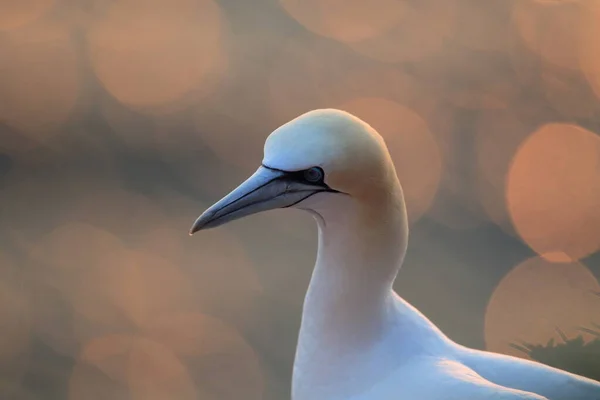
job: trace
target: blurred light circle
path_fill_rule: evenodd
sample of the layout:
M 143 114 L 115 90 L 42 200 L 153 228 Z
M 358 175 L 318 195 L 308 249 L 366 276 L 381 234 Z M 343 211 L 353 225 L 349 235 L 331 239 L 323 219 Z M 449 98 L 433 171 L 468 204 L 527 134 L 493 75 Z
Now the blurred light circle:
M 496 288 L 488 304 L 485 317 L 485 340 L 487 350 L 528 358 L 525 354 L 510 345 L 526 343 L 544 345 L 552 338 L 557 343 L 562 342 L 559 331 L 565 334 L 568 339 L 573 339 L 581 334 L 587 339 L 593 339 L 591 335 L 581 332 L 579 327 L 593 327 L 592 323 L 598 323 L 600 314 L 600 299 L 592 292 L 600 290 L 600 286 L 592 273 L 581 263 L 552 263 L 541 257 L 533 257 L 523 262 L 511 270 L 502 280 Z
M 396 67 L 371 63 L 347 48 L 330 42 L 311 39 L 293 38 L 278 52 L 269 77 L 268 86 L 269 94 L 268 103 L 275 125 L 282 124 L 312 109 L 331 107 L 357 97 L 384 97 L 410 105 L 425 95 L 423 89 L 413 77 Z
M 209 315 L 191 312 L 177 312 L 153 318 L 145 327 L 146 335 L 156 341 L 163 344 L 180 356 L 200 356 L 212 354 L 220 354 L 239 351 L 249 354 L 254 353 L 237 331 L 218 319 Z
M 170 261 L 154 255 L 131 251 L 125 251 L 111 263 L 94 268 L 86 269 L 82 275 L 77 288 L 74 292 L 72 300 L 75 308 L 79 313 L 95 326 L 99 328 L 104 326 L 125 329 L 129 326 L 141 326 L 152 317 L 175 310 L 188 307 L 192 304 L 193 293 L 191 289 L 191 284 L 185 275 Z M 81 334 L 86 335 L 82 330 Z
M 264 388 L 264 379 L 261 365 L 255 352 L 234 328 L 214 317 L 204 314 L 185 312 L 181 312 L 158 318 L 146 328 L 146 333 L 148 337 L 170 349 L 180 357 L 187 359 L 198 368 L 196 372 L 199 385 L 205 391 L 214 394 L 215 398 L 226 400 L 233 400 L 241 398 L 252 399 L 262 399 Z M 229 385 L 230 381 L 235 381 L 237 385 Z
M 526 0 L 513 3 L 512 19 L 521 37 L 529 49 L 540 56 L 549 63 L 568 69 L 579 69 L 579 59 L 578 55 L 580 35 L 580 30 L 583 14 L 581 10 L 585 9 L 579 1 L 547 1 Z
M 402 184 L 407 205 L 409 219 L 412 224 L 419 219 L 432 203 L 438 188 L 441 176 L 442 162 L 440 150 L 426 122 L 414 111 L 402 105 L 383 98 L 358 98 L 342 104 L 339 108 L 349 112 L 364 120 L 379 132 L 385 140 L 395 165 L 397 173 Z
M 355 0 L 278 0 L 286 12 L 306 28 L 317 34 L 344 42 L 353 42 L 373 37 L 388 30 L 404 18 L 408 6 L 406 2 L 401 0 L 375 0 L 371 2 Z
M 25 0 L 11 1 L 0 1 L 0 31 L 5 31 L 15 29 L 32 22 L 39 18 L 47 11 L 53 7 L 57 0 Z
M 78 57 L 68 27 L 51 22 L 44 21 L 10 33 L 0 38 L 0 76 L 0 121 L 16 128 L 33 138 L 40 141 L 45 139 L 69 117 L 78 100 L 80 85 L 80 74 Z
M 158 317 L 148 323 L 144 330 L 145 336 L 154 341 L 161 344 L 183 359 L 198 367 L 194 372 L 200 387 L 207 392 L 215 394 L 215 398 L 223 400 L 250 399 L 262 399 L 264 388 L 264 378 L 262 368 L 256 353 L 235 328 L 215 317 L 195 312 L 179 311 Z M 237 385 L 229 385 L 230 381 L 235 381 Z
M 188 231 L 195 218 L 206 208 L 196 200 L 177 194 L 168 194 L 163 200 L 165 209 L 176 210 L 176 214 L 172 215 L 161 225 L 147 230 L 134 240 L 135 252 L 167 259 L 172 266 L 179 266 L 178 271 L 185 279 L 185 288 L 190 287 L 193 304 L 199 309 L 209 313 L 234 314 L 243 308 L 247 300 L 263 292 L 263 288 L 257 272 L 257 268 L 244 242 L 228 227 L 206 233 L 199 232 L 190 240 Z M 184 305 L 187 297 L 181 296 L 180 300 Z
M 75 221 L 66 221 L 39 239 L 30 249 L 30 258 L 52 271 L 46 276 L 59 287 L 73 280 L 62 280 L 62 278 L 76 277 L 76 274 L 88 268 L 101 268 L 104 263 L 112 259 L 113 255 L 119 255 L 125 248 L 123 242 L 116 236 L 102 229 L 92 225 Z
M 407 7 L 405 18 L 391 29 L 380 34 L 380 35 L 349 43 L 347 45 L 360 54 L 376 60 L 391 63 L 397 63 L 421 60 L 439 50 L 444 44 L 447 38 L 451 37 L 456 23 L 456 0 L 439 1 L 431 0 L 422 0 L 417 2 L 411 2 Z
M 78 359 L 82 362 L 95 367 L 112 380 L 121 384 L 126 384 L 128 376 L 127 363 L 127 359 L 136 339 L 136 336 L 125 334 L 110 334 L 112 335 L 99 336 L 87 342 L 82 347 Z
M 123 262 L 127 255 L 127 248 L 119 238 L 108 232 L 92 225 L 69 220 L 39 239 L 30 249 L 30 259 L 36 263 L 35 278 L 39 286 L 36 295 L 40 294 L 48 297 L 40 308 L 36 310 L 36 327 L 40 330 L 39 334 L 44 342 L 60 354 L 70 354 L 84 341 L 107 330 L 123 329 L 131 325 L 129 317 L 120 305 L 110 301 L 109 294 L 115 290 L 106 276 L 112 277 L 116 280 L 124 275 L 123 271 L 114 272 Z M 43 312 L 60 311 L 61 302 L 69 306 L 65 313 L 74 310 L 75 314 L 65 318 L 58 315 L 39 315 Z M 139 304 L 137 293 L 132 291 L 130 308 Z M 57 333 L 57 327 L 53 324 L 60 324 L 61 333 Z M 43 298 L 37 300 L 43 302 Z
M 128 359 L 128 380 L 131 398 L 133 400 L 195 400 L 199 398 L 206 398 L 206 394 L 199 393 L 187 367 L 171 350 L 161 344 L 145 338 L 137 338 L 134 342 Z
M 133 0 L 126 0 L 113 3 L 104 17 L 93 24 L 87 32 L 89 54 L 95 73 L 108 92 L 124 104 L 139 109 L 151 109 L 171 107 L 186 96 L 196 95 L 211 85 L 210 78 L 219 72 L 214 70 L 222 67 L 222 14 L 217 4 L 212 0 L 154 0 L 145 2 Z
M 523 143 L 514 156 L 507 178 L 506 199 L 513 224 L 521 237 L 533 250 L 545 257 L 558 257 L 554 260 L 564 259 L 577 260 L 594 252 L 600 248 L 600 159 L 600 136 L 575 125 L 554 123 L 543 126 L 535 132 Z
M 170 399 L 193 400 L 206 397 L 207 393 L 199 393 L 186 365 L 171 351 L 161 344 L 137 335 L 113 334 L 95 338 L 84 345 L 69 381 L 69 400 L 108 399 L 127 400 L 125 399 L 164 400 Z

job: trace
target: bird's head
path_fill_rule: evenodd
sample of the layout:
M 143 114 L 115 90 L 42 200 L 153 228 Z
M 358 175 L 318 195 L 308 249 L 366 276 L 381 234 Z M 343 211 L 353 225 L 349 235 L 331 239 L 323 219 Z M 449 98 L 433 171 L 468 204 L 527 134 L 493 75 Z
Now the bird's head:
M 190 233 L 218 226 L 242 217 L 271 209 L 293 207 L 318 211 L 319 207 L 330 207 L 342 196 L 361 203 L 375 203 L 394 189 L 397 179 L 393 165 L 382 137 L 365 122 L 346 112 L 333 109 L 323 109 L 308 112 L 279 127 L 266 140 L 262 164 L 254 174 L 234 190 L 208 209 L 195 221 Z

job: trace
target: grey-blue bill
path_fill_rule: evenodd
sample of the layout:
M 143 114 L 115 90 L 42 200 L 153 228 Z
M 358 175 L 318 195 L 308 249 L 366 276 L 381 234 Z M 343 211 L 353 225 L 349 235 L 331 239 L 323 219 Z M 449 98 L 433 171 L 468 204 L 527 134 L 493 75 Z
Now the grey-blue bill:
M 190 236 L 197 231 L 216 227 L 226 223 L 249 215 L 268 210 L 293 206 L 316 193 L 329 190 L 321 185 L 307 183 L 297 179 L 295 173 L 269 168 L 261 165 L 255 173 L 239 186 L 205 211 L 194 223 L 190 231 Z

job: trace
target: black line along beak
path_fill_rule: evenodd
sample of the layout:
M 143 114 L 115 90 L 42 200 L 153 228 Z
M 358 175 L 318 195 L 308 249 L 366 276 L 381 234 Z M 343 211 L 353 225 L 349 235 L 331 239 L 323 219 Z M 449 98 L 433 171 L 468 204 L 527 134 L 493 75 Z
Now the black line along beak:
M 324 192 L 336 192 L 321 181 L 315 183 L 304 181 L 302 171 L 287 171 L 261 166 L 253 175 L 230 193 L 206 210 L 194 223 L 190 231 L 190 235 L 202 230 L 216 227 L 237 219 L 253 214 L 273 209 L 291 207 L 317 193 Z

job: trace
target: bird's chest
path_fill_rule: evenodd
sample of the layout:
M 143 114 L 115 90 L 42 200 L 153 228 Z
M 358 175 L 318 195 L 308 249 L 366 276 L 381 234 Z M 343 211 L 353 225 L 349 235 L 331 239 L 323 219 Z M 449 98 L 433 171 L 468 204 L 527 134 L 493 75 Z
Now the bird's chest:
M 292 400 L 345 400 L 354 399 L 359 400 L 374 387 L 387 378 L 393 371 L 397 371 L 401 366 L 402 361 L 410 358 L 408 354 L 404 355 L 389 351 L 389 346 L 382 340 L 363 347 L 358 346 L 353 348 L 345 346 L 341 343 L 327 342 L 314 337 L 308 337 L 301 331 L 294 366 L 292 384 Z
M 407 371 L 408 365 L 391 366 L 386 371 L 371 362 L 371 370 L 358 368 L 352 371 L 342 368 L 329 372 L 317 367 L 313 368 L 314 372 L 304 370 L 300 367 L 295 367 L 292 391 L 292 400 L 422 400 L 440 400 L 439 393 L 437 397 L 423 396 L 422 389 L 415 388 L 415 377 Z

